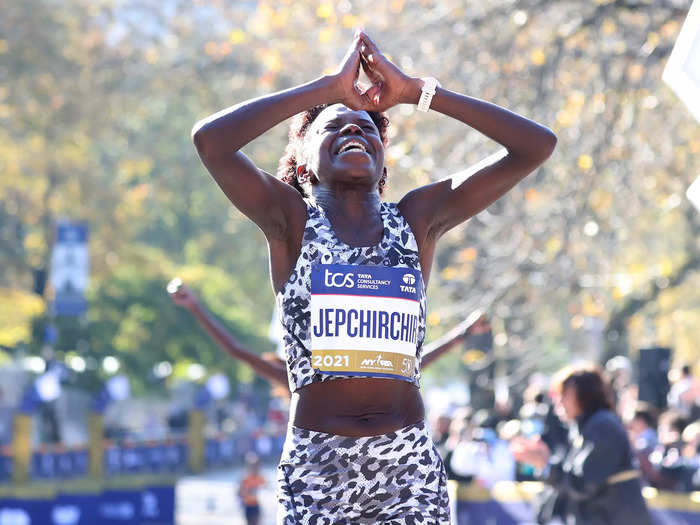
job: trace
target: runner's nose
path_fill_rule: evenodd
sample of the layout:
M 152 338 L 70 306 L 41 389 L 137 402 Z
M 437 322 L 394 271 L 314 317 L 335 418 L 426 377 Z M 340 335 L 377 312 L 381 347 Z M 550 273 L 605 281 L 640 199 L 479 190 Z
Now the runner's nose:
M 363 135 L 362 129 L 361 127 L 354 123 L 349 123 L 347 124 L 341 128 L 340 133 L 341 135 L 352 134 L 350 133 L 357 134 L 358 132 Z

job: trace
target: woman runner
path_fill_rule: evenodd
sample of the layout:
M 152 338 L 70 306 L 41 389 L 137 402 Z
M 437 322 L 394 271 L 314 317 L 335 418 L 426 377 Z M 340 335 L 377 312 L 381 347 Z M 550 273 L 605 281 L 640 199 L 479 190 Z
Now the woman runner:
M 444 468 L 428 434 L 419 387 L 421 349 L 425 330 L 425 292 L 437 240 L 450 229 L 487 207 L 548 158 L 557 140 L 549 129 L 498 106 L 439 87 L 433 78 L 410 78 L 389 61 L 365 33 L 358 32 L 337 72 L 293 88 L 237 104 L 195 124 L 192 138 L 202 161 L 233 204 L 259 226 L 268 240 L 271 278 L 285 332 L 287 371 L 292 396 L 289 429 L 278 471 L 278 524 L 450 523 Z M 401 103 L 416 104 L 422 112 L 430 108 L 474 128 L 504 146 L 504 153 L 459 180 L 447 179 L 412 190 L 397 203 L 382 203 L 381 196 L 387 174 L 384 164 L 387 120 L 380 112 Z M 292 125 L 287 152 L 280 165 L 281 180 L 256 167 L 240 149 L 287 118 L 300 114 Z M 364 92 L 355 84 L 361 66 L 373 85 Z

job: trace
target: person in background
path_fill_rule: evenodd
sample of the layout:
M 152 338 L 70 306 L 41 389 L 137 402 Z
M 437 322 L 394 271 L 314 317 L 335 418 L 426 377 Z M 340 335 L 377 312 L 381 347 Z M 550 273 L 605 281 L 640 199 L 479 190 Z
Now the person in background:
M 670 410 L 660 414 L 658 428 L 659 442 L 655 449 L 649 453 L 638 455 L 640 468 L 644 476 L 652 486 L 661 490 L 684 491 L 692 490 L 692 479 L 697 467 L 692 461 L 686 461 L 684 454 L 687 444 L 683 441 L 683 436 L 687 423 L 686 419 L 677 412 Z
M 472 463 L 468 461 L 463 461 L 460 455 L 455 462 L 454 457 L 455 449 L 459 447 L 461 443 L 471 441 L 471 422 L 472 412 L 470 407 L 465 406 L 455 409 L 449 427 L 447 438 L 442 447 L 438 449 L 444 461 L 448 479 L 463 482 L 470 482 L 474 480 Z
M 542 439 L 514 439 L 511 446 L 516 460 L 531 464 L 542 471 L 542 479 L 550 486 L 551 501 L 561 504 L 567 525 L 597 524 L 616 525 L 651 525 L 652 521 L 641 493 L 641 488 L 638 471 L 633 469 L 633 456 L 626 430 L 613 410 L 613 406 L 608 387 L 600 370 L 590 365 L 583 365 L 575 367 L 567 367 L 555 376 L 554 387 L 558 395 L 558 409 L 570 425 L 569 450 L 562 456 L 553 455 Z M 552 517 L 540 512 L 538 516 L 539 523 L 545 523 Z
M 435 419 L 433 423 L 432 430 L 433 443 L 443 459 L 445 458 L 447 451 L 446 445 L 449 437 L 449 432 L 452 421 L 452 416 L 448 413 L 440 413 Z
M 260 506 L 258 498 L 258 493 L 259 489 L 266 485 L 266 481 L 259 471 L 259 458 L 253 453 L 246 454 L 246 461 L 247 469 L 240 483 L 239 489 L 238 493 L 244 509 L 247 525 L 258 525 L 260 521 Z
M 683 433 L 682 438 L 685 445 L 683 451 L 683 456 L 688 469 L 688 484 L 686 488 L 690 491 L 696 491 L 700 490 L 700 420 L 697 420 L 686 427 Z
M 658 437 L 656 431 L 656 420 L 652 407 L 642 402 L 640 402 L 631 419 L 628 424 L 628 428 L 631 442 L 636 453 L 644 453 L 649 454 L 658 445 Z
M 669 374 L 671 385 L 667 398 L 669 407 L 687 419 L 694 419 L 700 416 L 698 413 L 698 403 L 700 395 L 700 384 L 694 377 L 690 365 L 686 364 L 679 369 L 672 370 Z

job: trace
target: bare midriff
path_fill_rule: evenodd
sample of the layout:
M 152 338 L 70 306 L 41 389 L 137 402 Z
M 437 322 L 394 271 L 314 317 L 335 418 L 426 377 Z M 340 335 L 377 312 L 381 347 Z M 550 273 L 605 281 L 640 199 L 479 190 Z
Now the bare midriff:
M 293 393 L 290 410 L 290 422 L 296 427 L 319 432 L 352 437 L 360 437 L 386 434 L 420 421 L 424 418 L 424 406 L 418 387 L 412 383 L 397 379 L 371 378 L 358 377 L 349 379 L 341 379 L 311 383 Z

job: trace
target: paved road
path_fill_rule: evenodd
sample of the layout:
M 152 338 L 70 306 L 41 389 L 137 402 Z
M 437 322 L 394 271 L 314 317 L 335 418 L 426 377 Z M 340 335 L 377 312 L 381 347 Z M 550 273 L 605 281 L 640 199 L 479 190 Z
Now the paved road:
M 237 493 L 240 480 L 243 475 L 243 468 L 180 478 L 176 487 L 176 525 L 246 525 Z M 272 525 L 275 521 L 275 499 L 274 495 L 276 474 L 274 466 L 264 466 L 262 472 L 268 483 L 260 492 L 260 499 L 262 506 L 262 513 L 260 525 Z

